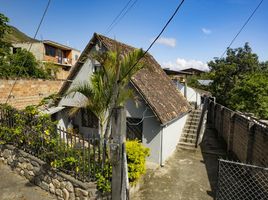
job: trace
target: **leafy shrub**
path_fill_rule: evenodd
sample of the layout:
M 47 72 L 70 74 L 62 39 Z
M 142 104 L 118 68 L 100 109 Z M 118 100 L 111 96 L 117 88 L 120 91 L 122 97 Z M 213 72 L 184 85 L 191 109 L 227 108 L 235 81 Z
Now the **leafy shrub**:
M 51 71 L 44 69 L 40 66 L 40 62 L 38 62 L 32 53 L 24 49 L 20 49 L 22 50 L 18 50 L 15 54 L 10 54 L 3 58 L 1 62 L 0 63 L 0 77 L 3 78 L 14 78 L 18 76 L 24 78 L 35 78 L 48 79 L 52 78 L 51 74 Z
M 97 182 L 97 189 L 103 193 L 110 192 L 111 192 L 111 187 L 112 171 L 112 166 L 111 166 L 107 164 L 109 163 L 105 164 L 103 172 L 99 172 L 96 174 Z
M 128 171 L 129 181 L 131 184 L 135 184 L 136 181 L 144 174 L 145 174 L 146 170 L 145 162 L 147 157 L 151 154 L 149 154 L 149 149 L 145 147 L 137 140 L 133 140 L 131 141 L 127 141 L 126 144 L 127 159 L 128 167 Z

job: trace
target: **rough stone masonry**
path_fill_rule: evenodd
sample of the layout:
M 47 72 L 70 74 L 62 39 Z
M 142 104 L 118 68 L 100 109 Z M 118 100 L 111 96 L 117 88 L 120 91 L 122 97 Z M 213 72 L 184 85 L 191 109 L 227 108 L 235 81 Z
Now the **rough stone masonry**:
M 29 181 L 37 185 L 43 189 L 57 196 L 58 200 L 83 200 L 104 199 L 108 199 L 102 196 L 98 191 L 94 182 L 90 182 L 84 183 L 74 178 L 51 167 L 46 163 L 35 157 L 23 151 L 18 149 L 11 145 L 0 145 L 0 160 L 11 167 L 16 172 L 22 176 L 26 177 Z

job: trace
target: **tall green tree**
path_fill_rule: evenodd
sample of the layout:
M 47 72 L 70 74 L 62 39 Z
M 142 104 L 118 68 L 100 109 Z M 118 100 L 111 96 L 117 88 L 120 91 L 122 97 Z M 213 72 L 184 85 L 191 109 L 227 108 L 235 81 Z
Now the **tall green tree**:
M 40 64 L 36 59 L 32 53 L 24 49 L 20 49 L 22 50 L 19 50 L 14 54 L 5 55 L 4 62 L 0 64 L 0 78 L 14 78 L 18 76 L 20 77 L 27 78 L 40 78 L 44 79 L 51 78 L 51 74 L 50 74 L 40 67 Z
M 243 79 L 239 81 L 231 91 L 230 100 L 229 99 L 229 104 L 233 109 L 238 110 L 243 112 L 254 113 L 255 116 L 262 119 L 268 119 L 268 71 L 264 71 L 266 72 L 257 72 L 245 75 Z
M 127 100 L 135 97 L 133 91 L 128 87 L 131 77 L 138 71 L 144 67 L 143 63 L 138 63 L 130 72 L 127 76 L 125 76 L 129 69 L 142 57 L 143 53 L 142 49 L 138 49 L 124 55 L 119 48 L 115 51 L 109 51 L 105 53 L 94 56 L 94 58 L 99 62 L 101 67 L 90 77 L 88 82 L 81 83 L 75 86 L 67 92 L 67 95 L 75 94 L 78 93 L 84 96 L 86 101 L 82 102 L 82 108 L 87 109 L 95 114 L 99 118 L 100 122 L 101 136 L 103 137 L 108 135 L 107 133 L 109 129 L 111 115 L 111 111 L 114 106 L 120 106 L 124 105 Z M 121 81 L 118 84 L 118 93 L 115 99 L 115 105 L 113 105 L 114 84 L 116 84 L 117 76 L 117 72 L 119 72 L 119 77 Z M 80 108 L 74 108 L 71 112 L 76 112 Z
M 209 61 L 208 65 L 210 69 L 210 77 L 212 78 L 213 82 L 210 87 L 210 90 L 214 96 L 219 100 L 217 101 L 225 105 L 229 105 L 230 93 L 235 86 L 243 77 L 249 73 L 253 73 L 260 70 L 260 65 L 257 54 L 253 53 L 248 43 L 246 43 L 243 48 L 228 49 L 226 58 L 217 58 L 213 61 Z
M 9 42 L 5 41 L 4 37 L 10 30 L 9 26 L 6 24 L 10 21 L 9 20 L 4 14 L 0 13 L 0 59 L 2 60 L 5 55 L 6 57 L 7 53 L 8 55 L 10 50 L 11 44 Z

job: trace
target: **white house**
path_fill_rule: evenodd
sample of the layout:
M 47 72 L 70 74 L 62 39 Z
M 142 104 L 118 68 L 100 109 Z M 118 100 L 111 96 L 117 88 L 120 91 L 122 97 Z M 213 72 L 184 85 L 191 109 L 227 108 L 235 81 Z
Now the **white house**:
M 147 54 L 144 60 L 149 67 L 144 68 L 134 75 L 131 80 L 131 88 L 132 86 L 140 98 L 140 102 L 138 108 L 132 99 L 126 103 L 127 121 L 127 137 L 140 139 L 144 145 L 150 149 L 151 154 L 147 161 L 162 165 L 167 158 L 173 153 L 180 138 L 187 116 L 191 109 L 190 105 L 180 92 L 175 86 L 156 61 L 151 55 Z M 82 53 L 78 61 L 71 72 L 68 78 L 69 81 L 65 82 L 59 93 L 61 96 L 75 85 L 84 81 L 88 81 L 91 76 L 99 65 L 89 56 L 93 53 L 103 51 L 114 50 L 117 45 L 126 53 L 131 51 L 135 48 L 95 33 Z M 83 99 L 82 95 L 77 94 L 73 97 L 64 97 L 60 99 L 56 111 L 55 116 L 59 122 L 59 126 L 66 129 L 69 125 L 78 129 L 80 133 L 86 136 L 93 134 L 98 134 L 98 119 L 94 116 L 89 116 L 83 110 L 72 118 L 68 117 L 68 108 L 75 106 L 79 106 L 79 102 Z

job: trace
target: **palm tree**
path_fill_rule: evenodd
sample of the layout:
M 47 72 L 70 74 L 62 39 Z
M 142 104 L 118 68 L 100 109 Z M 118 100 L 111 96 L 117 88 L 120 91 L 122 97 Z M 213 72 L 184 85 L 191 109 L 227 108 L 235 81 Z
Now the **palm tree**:
M 100 64 L 101 68 L 94 73 L 89 79 L 89 82 L 84 82 L 77 85 L 68 91 L 67 95 L 79 93 L 85 97 L 85 101 L 82 102 L 81 107 L 86 109 L 92 112 L 97 116 L 99 120 L 100 130 L 101 137 L 108 139 L 109 133 L 110 121 L 113 108 L 117 106 L 123 106 L 127 100 L 135 97 L 134 93 L 128 86 L 130 82 L 132 76 L 138 71 L 144 67 L 143 62 L 137 62 L 143 57 L 143 51 L 140 49 L 136 49 L 126 54 L 122 54 L 119 48 L 114 51 L 107 51 L 106 53 L 100 54 L 93 56 Z M 71 113 L 74 113 L 81 108 L 74 108 Z M 117 90 L 115 93 L 115 84 L 117 84 Z

